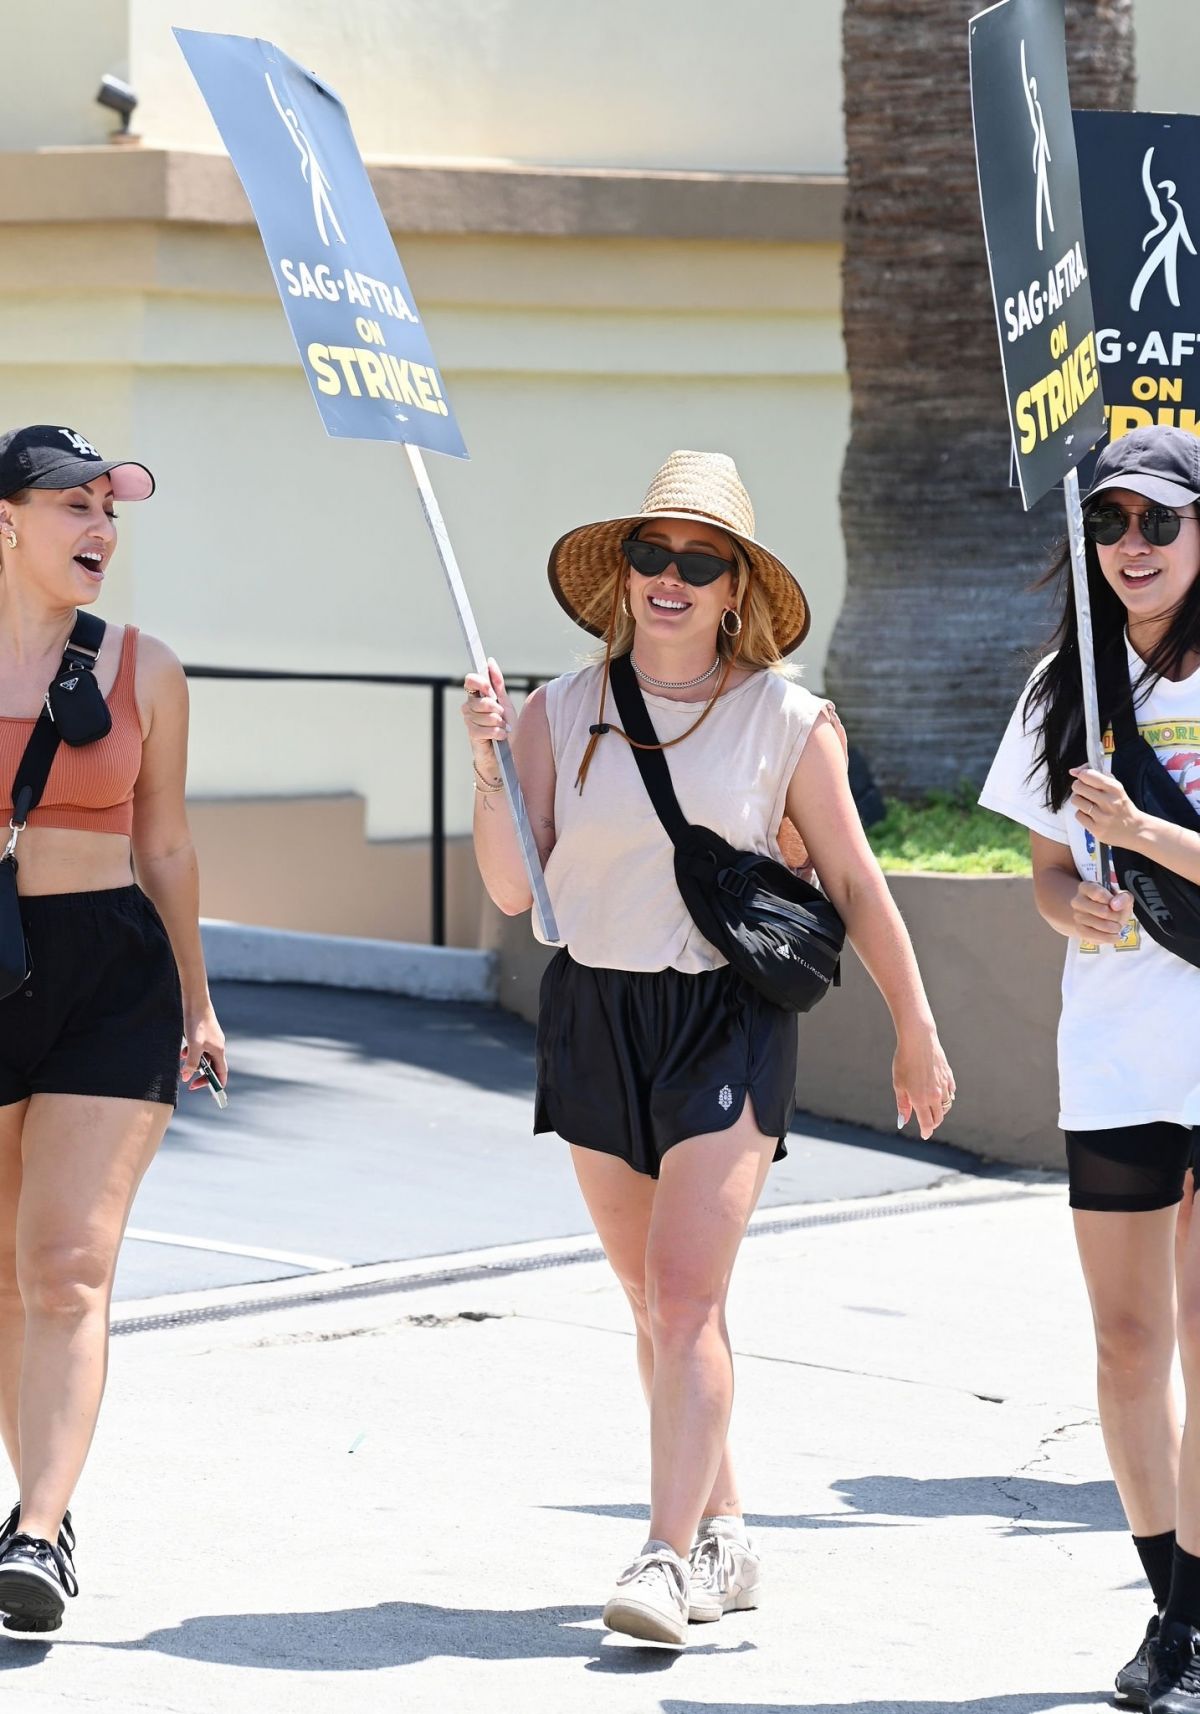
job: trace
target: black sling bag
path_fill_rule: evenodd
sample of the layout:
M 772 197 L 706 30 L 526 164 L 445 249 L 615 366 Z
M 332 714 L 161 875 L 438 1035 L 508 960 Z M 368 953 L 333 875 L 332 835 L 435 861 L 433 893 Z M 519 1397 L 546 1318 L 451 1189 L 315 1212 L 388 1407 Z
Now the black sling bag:
M 687 822 L 675 794 L 666 757 L 660 749 L 633 748 L 633 754 L 650 800 L 673 844 L 676 882 L 686 907 L 701 933 L 724 955 L 735 972 L 777 1006 L 798 1013 L 809 1011 L 837 980 L 839 960 L 846 936 L 843 921 L 825 895 L 775 860 L 757 853 L 740 852 L 710 829 Z M 610 684 L 627 736 L 638 744 L 656 745 L 658 740 L 628 654 L 611 661 Z
M 1200 835 L 1200 813 L 1160 761 L 1153 747 L 1140 735 L 1134 708 L 1123 635 L 1116 645 L 1097 657 L 1097 680 L 1103 707 L 1110 710 L 1113 738 L 1112 771 L 1138 810 Z M 1120 885 L 1133 896 L 1135 917 L 1147 933 L 1168 951 L 1200 968 L 1200 886 L 1145 855 L 1112 847 L 1112 857 Z
M 94 668 L 106 627 L 105 622 L 92 614 L 79 613 L 61 662 L 19 764 L 13 784 L 10 836 L 0 859 L 0 1001 L 18 990 L 31 974 L 31 963 L 17 893 L 17 843 L 30 815 L 41 800 L 60 741 L 77 746 L 103 738 L 111 728 L 111 714 L 94 679 Z

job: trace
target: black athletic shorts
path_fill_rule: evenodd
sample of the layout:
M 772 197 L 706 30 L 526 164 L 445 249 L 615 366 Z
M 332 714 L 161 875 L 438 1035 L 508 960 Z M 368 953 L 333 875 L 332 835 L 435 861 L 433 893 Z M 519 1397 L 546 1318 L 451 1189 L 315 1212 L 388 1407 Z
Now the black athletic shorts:
M 1170 1122 L 1152 1122 L 1135 1126 L 1065 1133 L 1068 1166 L 1070 1206 L 1084 1211 L 1145 1212 L 1172 1206 L 1183 1198 L 1185 1174 L 1193 1164 L 1194 1133 L 1192 1128 Z
M 541 985 L 537 1045 L 535 1132 L 555 1131 L 568 1142 L 620 1157 L 636 1170 L 657 1179 L 664 1154 L 680 1140 L 732 1128 L 750 1095 L 760 1132 L 779 1138 L 774 1160 L 786 1156 L 784 1137 L 794 1113 L 798 1035 L 796 1018 L 759 995 L 726 967 L 692 976 L 675 971 L 632 972 L 579 965 L 562 948 L 547 967 Z
M 15 1103 L 35 1093 L 74 1094 L 124 1098 L 176 1105 L 183 1023 L 179 976 L 168 936 L 153 905 L 137 886 L 102 891 L 23 897 L 20 902 L 32 964 L 31 976 L 15 993 L 0 1001 L 0 1106 Z

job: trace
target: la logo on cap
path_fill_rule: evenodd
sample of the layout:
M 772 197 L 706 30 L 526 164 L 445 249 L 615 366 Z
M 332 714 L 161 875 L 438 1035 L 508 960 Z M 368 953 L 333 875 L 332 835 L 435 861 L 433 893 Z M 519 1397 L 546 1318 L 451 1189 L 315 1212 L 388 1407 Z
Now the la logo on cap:
M 66 428 L 60 428 L 57 432 L 61 434 L 81 456 L 98 459 L 101 457 L 100 453 L 85 439 L 74 431 Z

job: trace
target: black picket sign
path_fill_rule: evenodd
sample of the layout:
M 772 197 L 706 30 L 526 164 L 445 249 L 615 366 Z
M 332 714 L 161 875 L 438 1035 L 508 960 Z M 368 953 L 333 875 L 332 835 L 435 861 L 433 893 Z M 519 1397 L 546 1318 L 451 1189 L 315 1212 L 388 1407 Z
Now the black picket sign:
M 1059 483 L 1105 433 L 1104 408 L 1067 75 L 1062 0 L 1004 0 L 970 21 L 971 92 L 980 193 L 1017 473 L 1026 509 Z

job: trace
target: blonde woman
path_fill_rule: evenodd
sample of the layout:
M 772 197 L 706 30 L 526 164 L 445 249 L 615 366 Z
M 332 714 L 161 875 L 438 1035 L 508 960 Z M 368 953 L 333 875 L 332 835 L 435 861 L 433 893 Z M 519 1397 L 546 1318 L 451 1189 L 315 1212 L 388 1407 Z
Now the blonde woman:
M 29 955 L 29 975 L 0 1002 L 0 1433 L 19 1482 L 21 1498 L 0 1530 L 0 1607 L 9 1630 L 50 1631 L 59 1628 L 66 1598 L 77 1594 L 69 1502 L 90 1447 L 106 1376 L 109 1307 L 118 1252 L 136 1190 L 164 1134 L 178 1094 L 181 1037 L 187 1036 L 182 1075 L 195 1088 L 202 1054 L 225 1082 L 224 1042 L 208 993 L 199 933 L 197 871 L 184 810 L 188 695 L 180 664 L 164 645 L 129 626 L 107 626 L 98 645 L 92 686 L 69 674 L 73 699 L 104 696 L 112 726 L 105 736 L 56 749 L 40 803 L 28 813 L 17 845 L 19 910 Z M 0 435 L 0 817 L 15 822 L 13 785 L 81 610 L 99 599 L 117 544 L 115 503 L 149 499 L 154 479 L 140 463 L 107 461 L 74 430 L 37 425 Z
M 732 460 L 722 454 L 676 452 L 657 474 L 639 512 L 572 530 L 555 545 L 548 568 L 554 594 L 579 625 L 605 640 L 605 659 L 532 693 L 517 722 L 499 670 L 466 679 L 465 717 L 476 774 L 475 852 L 490 896 L 509 915 L 526 911 L 532 902 L 513 827 L 503 805 L 492 741 L 510 733 L 562 940 L 541 988 L 536 1128 L 565 1138 L 589 1212 L 635 1316 L 639 1369 L 651 1412 L 651 1537 L 618 1582 L 603 1614 L 610 1629 L 681 1647 L 690 1623 L 759 1604 L 760 1556 L 747 1538 L 727 1436 L 734 1385 L 725 1304 L 734 1262 L 772 1160 L 782 1158 L 795 1099 L 797 1021 L 739 980 L 691 921 L 675 883 L 672 851 L 620 728 L 609 720 L 608 660 L 629 654 L 685 814 L 743 849 L 805 862 L 804 846 L 891 1010 L 898 1034 L 893 1079 L 900 1122 L 915 1114 L 925 1138 L 941 1123 L 955 1093 L 906 932 L 864 837 L 847 782 L 844 739 L 833 709 L 779 669 L 809 628 L 806 597 L 782 561 L 754 539 L 754 513 Z

